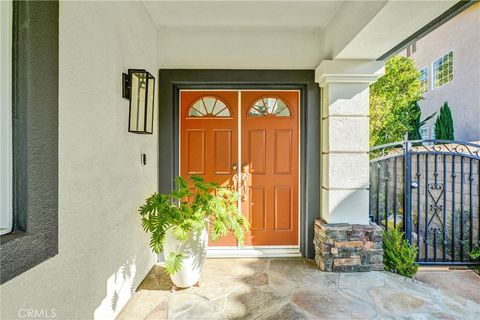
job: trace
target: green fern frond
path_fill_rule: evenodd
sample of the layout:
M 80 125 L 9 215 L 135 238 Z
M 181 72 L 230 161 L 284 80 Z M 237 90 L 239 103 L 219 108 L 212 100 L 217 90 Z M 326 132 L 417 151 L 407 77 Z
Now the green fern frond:
M 152 231 L 151 233 L 150 246 L 155 253 L 160 253 L 162 252 L 165 239 L 165 235 L 166 231 L 165 226 L 159 226 L 159 227 Z
M 180 227 L 178 226 L 174 226 L 173 229 L 173 233 L 176 238 L 180 241 L 185 241 L 187 238 L 187 232 Z
M 170 252 L 166 258 L 165 265 L 165 271 L 170 275 L 172 275 L 179 271 L 182 265 L 184 257 L 184 255 L 180 253 Z

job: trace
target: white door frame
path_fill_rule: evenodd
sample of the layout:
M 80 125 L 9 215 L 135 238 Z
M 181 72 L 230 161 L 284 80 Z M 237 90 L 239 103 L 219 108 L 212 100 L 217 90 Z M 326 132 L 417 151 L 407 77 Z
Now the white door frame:
M 297 188 L 298 192 L 297 206 L 298 234 L 297 245 L 260 246 L 222 246 L 208 247 L 207 258 L 220 258 L 263 257 L 301 257 L 300 247 L 301 225 L 300 216 L 301 205 L 300 207 L 301 191 L 300 184 L 301 175 L 298 174 Z M 181 107 L 182 92 L 209 91 L 213 91 L 238 92 L 238 101 L 237 116 L 238 114 L 237 136 L 238 142 L 237 163 L 241 163 L 241 119 L 241 93 L 247 91 L 260 91 L 264 92 L 273 91 L 298 92 L 298 106 L 300 109 L 301 103 L 301 90 L 257 89 L 180 89 L 178 105 L 179 110 L 178 125 L 178 148 L 179 152 L 178 163 L 179 172 L 181 172 L 181 136 L 182 131 L 181 122 L 182 118 Z M 301 134 L 300 126 L 301 126 L 300 111 L 297 115 L 298 127 L 298 142 L 297 146 L 298 150 L 298 172 L 301 173 L 301 152 L 300 148 Z M 237 169 L 237 175 L 239 180 L 241 175 L 241 166 L 239 165 Z M 239 198 L 239 209 L 241 200 Z

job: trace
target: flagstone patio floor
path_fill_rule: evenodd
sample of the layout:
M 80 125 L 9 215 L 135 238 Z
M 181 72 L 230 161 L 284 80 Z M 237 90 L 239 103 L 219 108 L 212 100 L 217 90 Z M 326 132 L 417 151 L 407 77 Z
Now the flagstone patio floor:
M 295 319 L 480 319 L 480 276 L 470 271 L 448 272 L 420 272 L 417 278 L 422 280 L 414 280 L 386 272 L 350 273 L 325 273 L 318 270 L 312 261 L 300 258 L 287 258 L 255 259 L 207 259 L 200 282 L 200 287 L 194 287 L 170 293 L 172 284 L 159 265 L 154 266 L 120 314 L 117 319 Z

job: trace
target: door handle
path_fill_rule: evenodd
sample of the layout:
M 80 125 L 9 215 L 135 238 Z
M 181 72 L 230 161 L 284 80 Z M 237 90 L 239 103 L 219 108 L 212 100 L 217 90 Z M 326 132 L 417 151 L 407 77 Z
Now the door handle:
M 241 194 L 241 198 L 242 202 L 246 201 L 246 193 L 247 191 L 246 184 L 248 180 L 248 174 L 246 173 L 242 173 L 241 178 L 241 189 L 242 187 Z
M 239 192 L 238 187 L 238 177 L 235 173 L 232 178 L 233 187 L 233 191 L 237 192 L 237 193 Z
M 242 202 L 246 201 L 247 186 L 248 176 L 248 164 L 249 163 L 246 162 L 242 163 L 241 184 L 241 200 Z
M 233 162 L 232 166 L 233 176 L 232 175 L 233 191 L 234 191 L 238 193 L 239 192 L 238 179 L 237 169 L 238 167 L 236 162 Z

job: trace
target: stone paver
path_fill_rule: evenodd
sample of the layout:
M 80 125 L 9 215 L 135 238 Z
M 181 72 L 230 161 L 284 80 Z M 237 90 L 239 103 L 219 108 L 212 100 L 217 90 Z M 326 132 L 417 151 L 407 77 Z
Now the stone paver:
M 480 275 L 465 273 L 450 273 L 420 272 L 415 280 L 410 279 L 386 272 L 350 273 L 325 273 L 318 270 L 312 261 L 300 258 L 273 259 L 208 259 L 205 264 L 199 286 L 173 292 L 169 291 L 172 286 L 170 279 L 165 275 L 161 266 L 155 266 L 139 287 L 137 291 L 121 312 L 118 319 L 306 319 L 479 319 L 480 305 L 478 298 L 480 290 Z
M 369 305 L 363 301 L 339 289 L 325 288 L 314 288 L 316 287 L 306 288 L 304 287 L 296 289 L 292 295 L 291 300 L 300 310 L 304 310 L 313 318 L 318 317 L 322 317 L 325 319 L 369 319 L 376 315 L 376 311 Z
M 362 273 L 358 272 L 354 273 L 344 273 L 340 274 L 340 283 L 339 287 L 342 289 L 365 289 L 375 287 L 381 287 L 385 284 L 383 272 L 377 272 L 370 272 Z
M 480 276 L 471 270 L 457 270 L 453 271 L 419 271 L 415 277 L 419 281 L 426 283 L 443 291 L 448 291 L 466 299 L 468 299 L 480 304 Z M 462 285 L 458 285 L 460 282 Z

